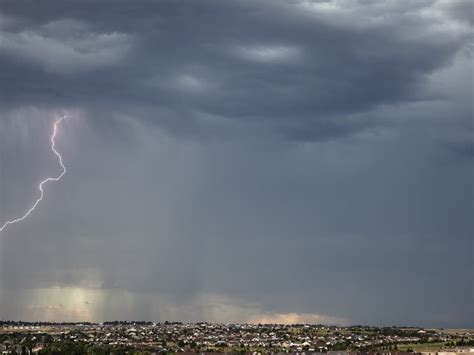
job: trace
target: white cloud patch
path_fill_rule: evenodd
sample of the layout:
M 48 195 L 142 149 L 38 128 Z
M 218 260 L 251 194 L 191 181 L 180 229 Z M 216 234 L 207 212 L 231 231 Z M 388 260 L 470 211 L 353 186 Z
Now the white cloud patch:
M 407 37 L 415 35 L 412 27 L 417 27 L 417 32 L 435 35 L 445 38 L 457 34 L 462 34 L 469 30 L 469 25 L 472 21 L 472 2 L 470 12 L 468 3 L 461 1 L 440 0 L 442 1 L 424 0 L 411 2 L 389 1 L 360 1 L 344 0 L 324 1 L 300 0 L 299 5 L 300 13 L 337 26 L 341 28 L 350 28 L 360 30 L 365 30 L 382 27 L 389 27 L 400 33 L 406 33 Z
M 193 75 L 184 74 L 179 76 L 175 79 L 175 83 L 174 87 L 179 90 L 184 92 L 193 93 L 197 93 L 210 90 L 212 86 L 210 83 L 203 79 Z
M 256 62 L 267 63 L 292 63 L 296 62 L 301 58 L 302 54 L 301 50 L 297 46 L 274 45 L 251 45 L 249 46 L 238 46 L 233 49 L 233 52 L 239 57 L 243 59 Z

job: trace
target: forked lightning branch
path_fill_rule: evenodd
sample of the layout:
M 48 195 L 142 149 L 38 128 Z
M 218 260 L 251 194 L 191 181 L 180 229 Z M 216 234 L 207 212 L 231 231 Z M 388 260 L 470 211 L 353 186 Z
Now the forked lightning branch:
M 0 226 L 0 233 L 4 231 L 8 226 L 24 221 L 29 216 L 33 213 L 43 199 L 45 194 L 45 190 L 44 189 L 47 184 L 51 182 L 57 182 L 66 174 L 67 170 L 63 162 L 61 154 L 56 150 L 55 141 L 58 131 L 58 129 L 61 124 L 68 116 L 63 116 L 55 121 L 53 127 L 53 131 L 50 139 L 51 145 L 51 149 L 57 158 L 61 168 L 61 172 L 58 176 L 54 177 L 49 177 L 45 179 L 40 182 L 38 188 L 40 193 L 38 198 L 36 200 L 31 206 L 22 216 L 12 220 L 8 220 Z

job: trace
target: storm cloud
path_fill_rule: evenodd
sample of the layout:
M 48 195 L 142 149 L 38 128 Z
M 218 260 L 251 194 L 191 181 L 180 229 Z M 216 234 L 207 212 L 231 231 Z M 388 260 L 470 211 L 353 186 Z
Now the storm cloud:
M 125 318 L 161 320 L 263 321 L 268 320 L 337 323 L 402 324 L 434 326 L 473 326 L 473 177 L 473 3 L 469 1 L 197 1 L 6 1 L 0 4 L 0 221 L 19 214 L 36 194 L 36 181 L 59 167 L 47 147 L 53 117 L 66 113 L 73 117 L 63 127 L 57 141 L 69 170 L 63 181 L 48 188 L 48 196 L 41 207 L 26 223 L 10 228 L 0 236 L 0 317 L 99 320 Z

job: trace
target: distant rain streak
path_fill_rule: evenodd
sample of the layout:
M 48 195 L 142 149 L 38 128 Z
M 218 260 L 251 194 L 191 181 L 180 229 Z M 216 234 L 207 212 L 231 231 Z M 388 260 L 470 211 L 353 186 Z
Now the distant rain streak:
M 53 128 L 53 132 L 50 139 L 51 145 L 51 149 L 56 156 L 58 160 L 62 170 L 60 174 L 56 177 L 49 177 L 45 179 L 40 182 L 38 187 L 40 192 L 40 196 L 34 203 L 31 208 L 28 209 L 23 216 L 12 220 L 7 220 L 0 228 L 0 233 L 4 231 L 8 226 L 24 221 L 36 208 L 43 199 L 44 195 L 44 185 L 50 182 L 57 182 L 66 174 L 67 170 L 63 162 L 62 157 L 55 147 L 55 140 L 58 130 L 58 126 L 66 119 L 70 117 L 64 116 L 55 121 Z

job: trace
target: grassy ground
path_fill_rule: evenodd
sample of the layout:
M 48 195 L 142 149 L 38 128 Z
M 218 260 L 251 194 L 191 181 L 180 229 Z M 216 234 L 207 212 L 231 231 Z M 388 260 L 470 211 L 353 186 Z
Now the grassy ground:
M 444 347 L 446 343 L 444 342 L 439 342 L 437 343 L 424 343 L 420 344 L 416 343 L 400 344 L 397 345 L 399 351 L 405 351 L 410 348 L 414 350 L 415 351 L 427 351 L 434 352 L 440 350 Z

